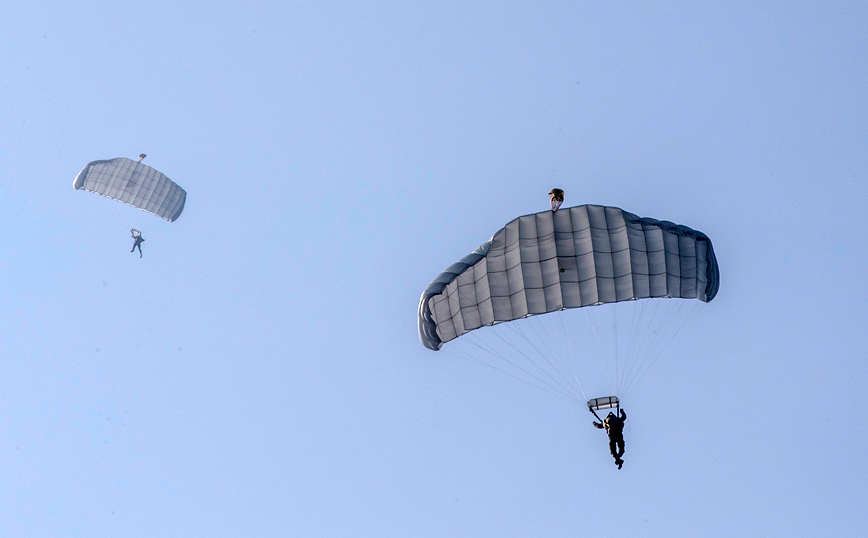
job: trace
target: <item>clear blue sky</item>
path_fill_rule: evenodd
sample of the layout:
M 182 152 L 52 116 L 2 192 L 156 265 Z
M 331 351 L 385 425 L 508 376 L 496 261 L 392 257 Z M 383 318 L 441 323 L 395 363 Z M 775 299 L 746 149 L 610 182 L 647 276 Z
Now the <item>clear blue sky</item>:
M 865 235 L 868 170 L 868 9 L 863 2 L 252 2 L 98 2 L 0 2 L 0 533 L 4 536 L 255 537 L 816 536 L 863 536 L 866 525 L 868 260 Z M 567 205 L 597 203 L 690 225 L 711 236 L 721 265 L 721 291 L 630 396 L 626 466 L 618 472 L 587 413 L 528 385 L 448 354 L 428 351 L 417 341 L 416 312 L 419 296 L 431 279 L 516 216 L 545 209 L 552 186 L 567 190 Z M 188 191 L 186 211 L 174 224 L 74 188 L 71 181 L 87 161 L 140 154 Z M 132 226 L 145 233 L 144 258 L 128 253 Z

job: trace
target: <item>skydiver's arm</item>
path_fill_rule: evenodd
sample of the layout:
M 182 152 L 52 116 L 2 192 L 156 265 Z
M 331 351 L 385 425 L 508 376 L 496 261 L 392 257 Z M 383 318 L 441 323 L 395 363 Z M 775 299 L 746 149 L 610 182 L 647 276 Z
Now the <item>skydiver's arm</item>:
M 622 408 L 620 411 L 621 420 L 624 421 L 627 419 L 626 414 Z
M 604 427 L 604 425 L 602 423 L 594 421 L 592 423 L 595 427 L 599 429 L 603 429 Z

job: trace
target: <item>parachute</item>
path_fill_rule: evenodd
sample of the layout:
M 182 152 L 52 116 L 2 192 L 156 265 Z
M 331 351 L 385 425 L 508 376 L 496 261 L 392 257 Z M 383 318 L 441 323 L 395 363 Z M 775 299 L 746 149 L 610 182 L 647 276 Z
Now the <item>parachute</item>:
M 651 299 L 695 299 L 703 303 L 713 300 L 719 289 L 719 268 L 710 239 L 704 233 L 667 221 L 641 217 L 616 207 L 582 205 L 556 211 L 545 211 L 516 218 L 495 233 L 491 239 L 441 273 L 422 293 L 418 311 L 419 340 L 426 348 L 437 351 L 446 343 L 479 328 L 572 309 Z M 565 369 L 550 361 L 547 348 L 559 345 L 544 326 L 532 344 L 545 363 L 561 372 L 556 375 L 544 373 L 558 383 L 572 384 L 574 373 L 569 367 Z M 634 325 L 642 323 L 642 314 L 633 313 Z M 543 376 L 534 370 L 523 370 L 544 381 Z M 546 364 L 536 364 L 538 370 L 547 369 Z M 574 330 L 565 328 L 562 332 L 569 336 Z M 491 352 L 490 343 L 483 343 L 485 350 Z M 569 353 L 575 361 L 580 353 Z
M 144 164 L 125 158 L 117 158 L 109 160 L 99 160 L 88 163 L 75 178 L 73 185 L 75 189 L 89 191 L 124 203 L 160 217 L 170 222 L 176 221 L 185 207 L 186 191 L 160 172 Z

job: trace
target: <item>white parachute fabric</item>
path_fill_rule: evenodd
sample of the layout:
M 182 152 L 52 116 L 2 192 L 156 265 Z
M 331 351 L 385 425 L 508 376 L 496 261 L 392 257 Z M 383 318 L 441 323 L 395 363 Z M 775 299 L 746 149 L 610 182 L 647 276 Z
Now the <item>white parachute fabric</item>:
M 438 350 L 447 342 L 477 328 L 565 309 L 650 298 L 678 298 L 711 301 L 718 291 L 719 273 L 711 242 L 705 234 L 671 222 L 639 217 L 615 207 L 583 205 L 557 211 L 546 211 L 517 218 L 495 233 L 492 239 L 439 275 L 424 292 L 420 301 L 418 321 L 420 340 L 429 349 Z
M 160 217 L 170 222 L 176 221 L 185 207 L 186 191 L 162 173 L 144 164 L 125 158 L 117 158 L 109 160 L 99 160 L 88 163 L 76 177 L 73 184 L 75 189 L 89 191 L 124 203 Z

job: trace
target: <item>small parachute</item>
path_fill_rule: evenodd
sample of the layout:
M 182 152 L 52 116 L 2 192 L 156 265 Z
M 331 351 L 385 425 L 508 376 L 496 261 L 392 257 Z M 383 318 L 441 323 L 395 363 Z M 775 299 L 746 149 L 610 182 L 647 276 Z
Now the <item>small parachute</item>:
M 177 220 L 185 207 L 186 191 L 162 173 L 141 163 L 144 153 L 137 162 L 127 158 L 118 158 L 107 160 L 99 160 L 88 163 L 75 178 L 73 185 L 74 189 L 89 191 L 124 203 L 160 217 L 170 222 Z

